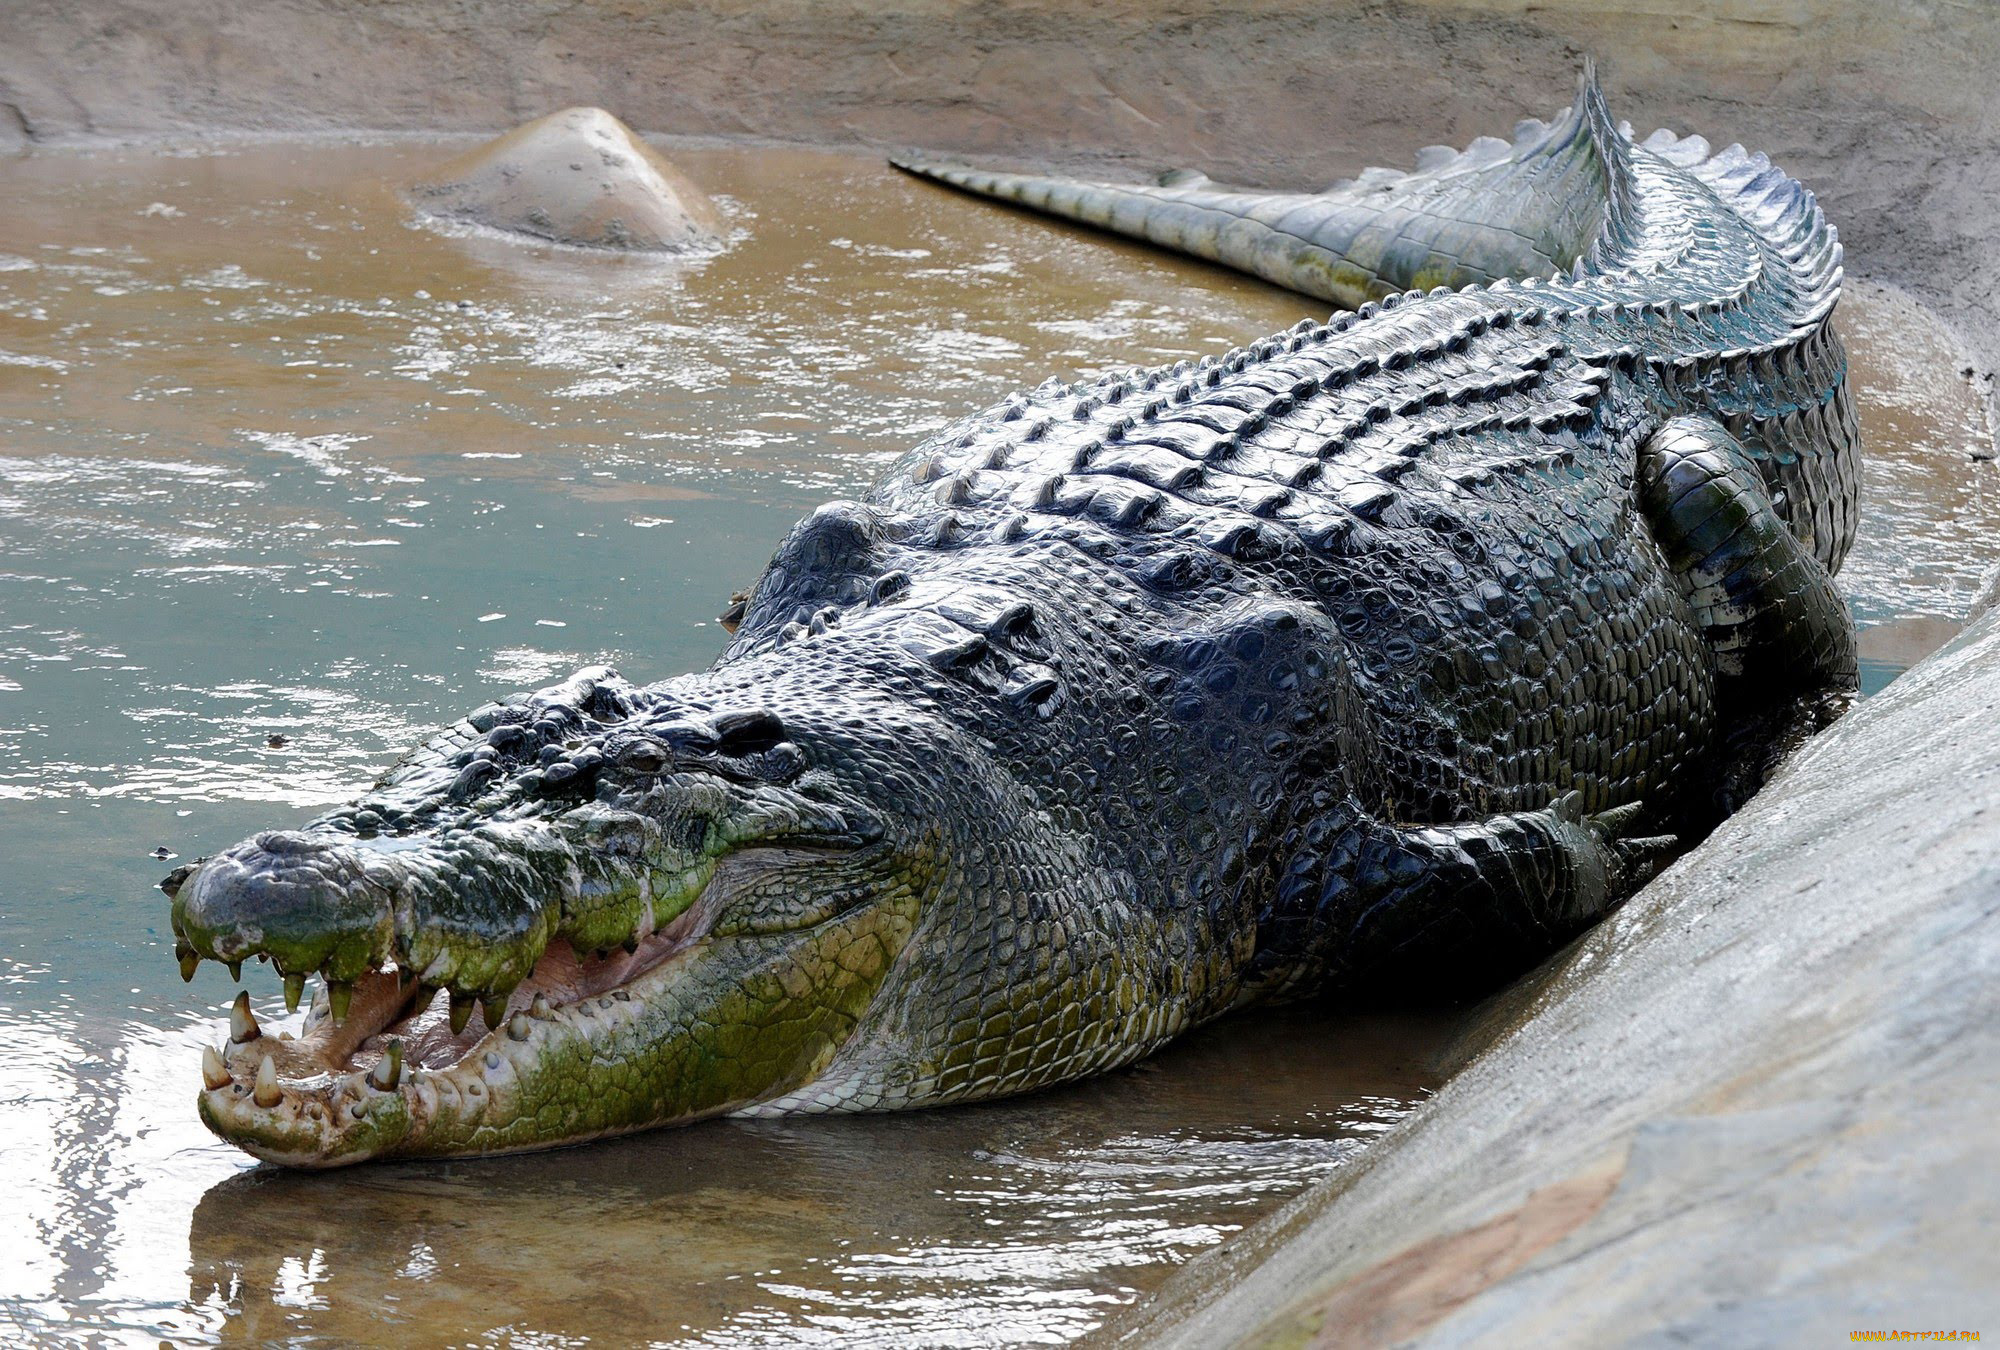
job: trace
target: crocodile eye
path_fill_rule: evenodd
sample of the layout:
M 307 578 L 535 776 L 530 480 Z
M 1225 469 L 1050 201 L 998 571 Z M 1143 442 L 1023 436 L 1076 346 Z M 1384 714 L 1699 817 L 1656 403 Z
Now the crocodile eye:
M 635 740 L 620 750 L 617 761 L 621 768 L 641 773 L 655 773 L 664 769 L 671 760 L 666 747 L 653 740 Z

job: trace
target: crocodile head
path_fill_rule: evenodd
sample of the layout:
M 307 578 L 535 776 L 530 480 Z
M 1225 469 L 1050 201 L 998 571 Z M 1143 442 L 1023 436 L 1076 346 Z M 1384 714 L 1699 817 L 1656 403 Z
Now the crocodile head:
M 972 1038 L 993 1031 L 968 970 L 1004 996 L 1013 919 L 968 883 L 964 860 L 1029 845 L 1039 824 L 976 762 L 977 742 L 956 740 L 902 702 L 862 688 L 829 701 L 823 688 L 742 684 L 720 692 L 697 676 L 642 690 L 598 669 L 542 693 L 482 709 L 414 751 L 362 800 L 294 831 L 263 833 L 166 879 L 182 966 L 269 960 L 295 1006 L 310 975 L 324 980 L 297 1038 L 265 1034 L 240 996 L 228 1044 L 206 1053 L 199 1114 L 215 1133 L 263 1159 L 298 1166 L 540 1148 L 732 1111 L 867 1109 L 970 1092 L 982 1072 Z M 944 796 L 978 809 L 940 810 Z M 1034 865 L 1060 861 L 1052 842 Z

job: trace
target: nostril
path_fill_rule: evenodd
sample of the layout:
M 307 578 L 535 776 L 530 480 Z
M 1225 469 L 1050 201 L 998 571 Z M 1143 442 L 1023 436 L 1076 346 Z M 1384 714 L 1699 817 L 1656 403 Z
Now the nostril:
M 324 853 L 335 845 L 327 840 L 298 832 L 286 831 L 267 831 L 252 837 L 252 845 L 268 854 L 282 856 L 297 856 Z

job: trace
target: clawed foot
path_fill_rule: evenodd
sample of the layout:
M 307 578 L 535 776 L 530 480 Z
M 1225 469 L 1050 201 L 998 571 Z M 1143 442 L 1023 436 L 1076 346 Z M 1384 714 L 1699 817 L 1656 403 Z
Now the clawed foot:
M 1579 899 L 1590 909 L 1601 908 L 1631 893 L 1657 873 L 1678 851 L 1677 835 L 1632 836 L 1627 833 L 1643 813 L 1643 802 L 1636 802 L 1597 813 L 1585 813 L 1583 794 L 1574 790 L 1557 799 L 1547 810 L 1555 823 L 1557 836 L 1568 846 L 1579 871 Z

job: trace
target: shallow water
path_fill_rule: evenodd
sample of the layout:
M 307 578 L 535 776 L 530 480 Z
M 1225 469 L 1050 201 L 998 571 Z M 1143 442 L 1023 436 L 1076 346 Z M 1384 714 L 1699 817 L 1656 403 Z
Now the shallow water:
M 32 157 L 0 164 L 0 1168 L 0 1336 L 40 1339 L 517 1342 L 650 1338 L 733 1345 L 857 1338 L 1005 1345 L 1080 1335 L 1211 1244 L 1341 1163 L 1433 1086 L 1424 1067 L 1447 1025 L 1289 1013 L 1237 1019 L 1128 1072 L 1016 1102 L 900 1117 L 713 1125 L 542 1157 L 302 1178 L 268 1173 L 208 1137 L 193 1116 L 196 1063 L 233 989 L 216 966 L 177 982 L 153 850 L 192 855 L 347 798 L 420 734 L 488 697 L 606 658 L 640 681 L 705 665 L 721 641 L 712 617 L 805 508 L 860 485 L 930 428 L 1041 377 L 1236 346 L 1309 312 L 1286 293 L 921 187 L 866 161 L 797 152 L 686 150 L 675 157 L 728 205 L 741 237 L 724 256 L 685 266 L 599 258 L 414 227 L 387 186 L 440 154 L 409 144 Z M 2000 517 L 1995 465 L 1968 463 L 1982 426 L 1949 344 L 1896 295 L 1858 288 L 1846 316 L 1872 451 L 1868 535 L 1848 573 L 1875 687 L 1949 633 L 1971 597 Z M 249 974 L 261 1019 L 285 1023 L 274 979 Z

